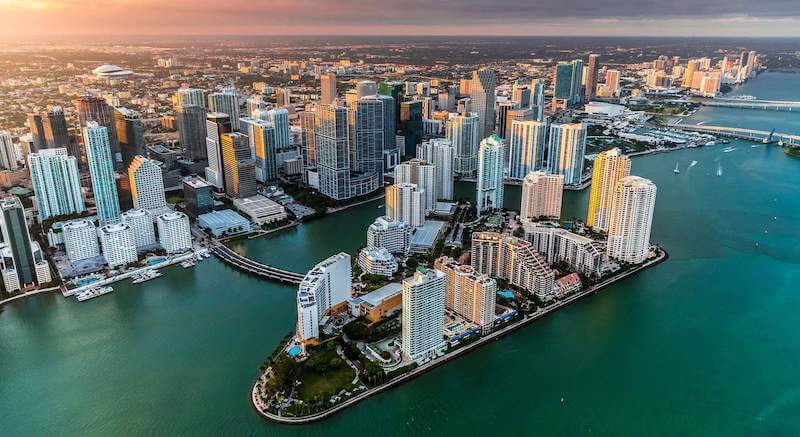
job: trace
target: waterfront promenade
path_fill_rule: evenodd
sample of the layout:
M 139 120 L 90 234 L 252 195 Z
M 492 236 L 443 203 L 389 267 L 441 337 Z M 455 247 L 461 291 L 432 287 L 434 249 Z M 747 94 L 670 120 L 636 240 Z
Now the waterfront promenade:
M 385 383 L 362 392 L 325 411 L 302 417 L 287 417 L 268 412 L 258 393 L 258 388 L 261 375 L 252 388 L 250 393 L 252 405 L 261 416 L 273 422 L 283 424 L 301 425 L 323 420 L 370 397 L 406 382 L 450 361 L 465 355 L 469 352 L 511 333 L 547 315 L 599 291 L 612 284 L 660 263 L 668 259 L 669 255 L 663 248 L 658 248 L 656 256 L 644 263 L 632 269 L 606 279 L 584 290 L 530 314 L 525 315 L 523 319 L 495 331 L 466 346 L 462 347 L 418 367 Z

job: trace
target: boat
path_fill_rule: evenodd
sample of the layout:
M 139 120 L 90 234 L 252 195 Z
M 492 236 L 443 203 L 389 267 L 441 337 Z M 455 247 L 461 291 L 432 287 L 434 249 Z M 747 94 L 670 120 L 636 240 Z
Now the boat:
M 150 270 L 146 270 L 139 274 L 133 276 L 132 284 L 137 284 L 151 280 L 159 277 L 163 275 L 160 271 L 154 269 Z
M 718 176 L 722 176 L 723 172 L 721 164 L 718 164 L 717 169 L 716 175 Z
M 679 166 L 679 165 L 676 161 L 676 165 L 674 171 L 673 169 L 673 173 L 678 174 L 680 173 Z
M 380 205 L 376 208 L 379 209 L 381 209 L 385 207 L 385 205 Z
M 779 140 L 777 144 L 779 145 L 777 146 L 783 147 L 784 145 L 784 143 L 782 139 L 780 140 Z
M 724 149 L 723 150 L 724 153 L 729 153 L 737 149 L 736 148 L 736 147 L 731 146 Z
M 107 294 L 113 291 L 113 288 L 109 286 L 100 286 L 98 287 L 92 287 L 88 289 L 76 294 L 76 299 L 81 302 L 97 297 Z
M 192 259 L 191 259 L 181 262 L 181 267 L 186 268 L 190 268 L 196 266 L 196 261 Z

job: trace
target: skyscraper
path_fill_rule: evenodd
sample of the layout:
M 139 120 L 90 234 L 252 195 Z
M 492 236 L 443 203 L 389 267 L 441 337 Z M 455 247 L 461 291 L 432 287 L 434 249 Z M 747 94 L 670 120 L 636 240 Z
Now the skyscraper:
M 376 178 L 382 178 L 383 171 L 384 124 L 383 100 L 372 94 L 359 99 L 348 111 L 348 119 L 350 138 L 350 165 L 352 170 L 365 176 L 372 175 Z
M 508 127 L 509 119 L 508 114 L 512 111 L 518 108 L 517 104 L 513 102 L 503 102 L 498 105 L 497 118 L 498 119 L 497 132 L 500 137 L 507 140 L 508 131 L 509 125 Z
M 687 65 L 682 82 L 682 88 L 690 88 L 692 84 L 694 73 L 699 69 L 700 61 L 698 60 L 688 60 Z
M 425 192 L 417 187 L 417 185 L 409 183 L 397 183 L 386 188 L 386 216 L 393 220 L 399 220 L 413 227 L 419 227 L 424 225 L 425 221 Z
M 199 106 L 205 109 L 207 103 L 204 91 L 202 89 L 188 88 L 181 88 L 176 93 L 174 100 L 174 106 Z
M 564 183 L 567 185 L 577 185 L 581 184 L 584 165 L 584 160 L 586 136 L 586 127 L 581 123 L 574 123 L 570 124 L 554 124 L 550 126 L 550 135 L 548 147 L 548 162 L 547 169 L 549 173 L 564 175 Z
M 496 134 L 492 134 L 491 136 L 483 140 L 480 145 L 478 155 L 478 174 L 476 188 L 477 197 L 476 202 L 478 216 L 486 211 L 503 208 L 504 186 L 504 162 L 505 142 Z
M 620 71 L 615 69 L 607 69 L 605 79 L 605 84 L 610 94 L 615 96 L 619 94 Z
M 369 80 L 360 80 L 356 86 L 357 98 L 360 99 L 367 96 L 371 96 L 377 94 L 377 86 L 376 82 Z
M 456 313 L 470 322 L 479 325 L 484 334 L 490 331 L 494 326 L 497 283 L 487 275 L 477 272 L 470 265 L 460 265 L 450 257 L 441 257 L 435 261 L 435 269 L 443 273 L 445 277 L 445 308 Z
M 153 218 L 150 212 L 145 209 L 132 209 L 121 214 L 121 222 L 127 224 L 131 229 L 135 244 L 138 250 L 156 244 L 156 233 L 153 224 Z
M 471 84 L 470 96 L 472 103 L 472 110 L 476 112 L 480 120 L 479 138 L 483 138 L 487 137 L 494 131 L 495 121 L 495 91 L 497 79 L 494 71 L 489 69 L 482 69 L 473 72 Z
M 160 162 L 137 155 L 133 159 L 128 169 L 128 174 L 131 192 L 134 208 L 151 211 L 166 207 L 166 203 L 163 176 Z
M 530 109 L 513 109 L 507 111 L 505 115 L 505 122 L 503 123 L 501 128 L 498 128 L 498 132 L 502 133 L 502 137 L 507 140 L 511 134 L 511 127 L 512 123 L 516 120 L 522 121 L 527 120 L 534 120 L 534 111 Z
M 159 237 L 159 242 L 162 247 L 168 254 L 181 253 L 188 251 L 192 249 L 192 245 L 190 223 L 188 216 L 180 211 L 174 211 L 158 216 L 156 219 Z
M 44 135 L 44 147 L 49 148 L 66 148 L 72 155 L 77 157 L 71 149 L 71 143 L 69 135 L 68 128 L 63 110 L 60 106 L 52 106 L 46 111 L 41 113 L 42 127 Z
M 415 184 L 419 190 L 424 190 L 425 194 L 425 202 L 424 207 L 426 212 L 430 212 L 435 209 L 438 196 L 436 189 L 436 167 L 420 159 L 412 159 L 396 166 L 394 170 L 395 184 Z
M 430 140 L 421 144 L 417 149 L 417 158 L 421 159 L 434 165 L 435 169 L 436 185 L 436 191 L 438 199 L 444 199 L 451 200 L 453 197 L 453 181 L 454 149 L 450 140 L 438 138 Z
M 472 243 L 470 260 L 473 268 L 478 272 L 500 279 L 506 280 L 511 284 L 524 289 L 533 294 L 544 295 L 552 293 L 554 282 L 554 272 L 543 257 L 537 253 L 531 243 L 520 238 L 505 236 L 495 232 L 474 232 L 472 236 Z
M 523 179 L 529 172 L 541 169 L 544 163 L 546 135 L 546 123 L 532 120 L 512 120 L 510 128 L 510 134 L 508 151 L 509 155 L 509 177 L 513 179 Z
M 15 170 L 19 167 L 17 159 L 16 152 L 10 133 L 4 131 L 0 131 L 0 168 L 7 170 Z
M 596 89 L 597 79 L 598 59 L 598 55 L 594 54 L 590 54 L 588 57 L 587 68 L 587 74 L 585 84 L 585 92 L 584 90 L 585 101 L 590 101 L 594 98 Z
M 103 255 L 108 265 L 112 269 L 134 263 L 138 260 L 138 254 L 135 240 L 131 226 L 128 223 L 116 223 L 108 224 L 100 228 L 99 233 L 100 243 Z
M 451 115 L 447 121 L 446 132 L 446 137 L 452 144 L 454 148 L 454 173 L 467 176 L 474 174 L 477 168 L 477 155 L 480 138 L 480 120 L 477 113 L 464 113 L 456 115 Z
M 175 107 L 175 125 L 178 131 L 182 150 L 185 157 L 196 162 L 208 159 L 209 150 L 205 139 L 207 135 L 206 110 L 203 107 L 195 105 Z
M 643 263 L 647 258 L 649 250 L 651 228 L 657 190 L 655 184 L 648 180 L 637 176 L 628 176 L 619 180 L 615 187 L 612 200 L 612 206 L 609 223 L 607 253 L 610 258 L 627 263 Z
M 416 362 L 424 362 L 435 358 L 444 348 L 445 277 L 443 273 L 433 269 L 426 269 L 420 266 L 413 276 L 403 281 L 402 304 L 402 318 L 401 349 L 405 357 Z
M 536 171 L 528 174 L 523 180 L 520 213 L 520 220 L 555 219 L 560 219 L 561 212 L 564 181 L 563 175 L 549 175 L 542 171 Z
M 517 108 L 530 108 L 530 103 L 531 91 L 528 87 L 519 83 L 515 82 L 512 87 L 512 96 L 511 101 L 517 104 Z
M 255 196 L 257 192 L 255 169 L 255 163 L 251 156 L 248 136 L 239 132 L 223 133 L 221 137 L 222 165 L 224 174 L 225 188 L 226 194 L 235 198 L 243 198 Z
M 79 124 L 81 128 L 85 128 L 89 122 L 95 122 L 100 126 L 107 128 L 108 143 L 111 151 L 112 165 L 113 169 L 119 170 L 123 168 L 123 161 L 121 152 L 119 139 L 116 128 L 116 121 L 112 107 L 106 103 L 104 99 L 94 97 L 86 96 L 80 98 L 75 101 L 79 118 Z
M 321 104 L 326 105 L 333 104 L 337 96 L 337 86 L 336 75 L 332 72 L 320 75 L 321 85 Z
M 11 292 L 37 284 L 48 283 L 51 279 L 49 266 L 44 257 L 38 242 L 31 240 L 25 217 L 23 206 L 18 197 L 6 197 L 0 201 L 2 240 L 0 244 L 0 262 L 2 262 L 2 276 L 6 291 Z
M 398 127 L 405 140 L 403 145 L 396 145 L 402 149 L 402 156 L 413 156 L 415 152 L 417 144 L 421 143 L 423 136 L 422 102 L 418 101 L 407 101 L 400 104 L 400 123 Z
M 124 107 L 115 107 L 115 114 L 116 126 L 118 134 L 123 161 L 125 165 L 129 165 L 135 156 L 140 155 L 144 155 L 145 151 L 144 138 L 144 131 L 141 119 L 140 114 Z M 204 134 L 200 137 L 199 148 L 200 152 L 205 152 L 203 141 Z M 204 121 L 201 117 L 201 125 L 204 126 Z M 194 160 L 191 154 L 187 157 Z
M 66 148 L 55 148 L 51 149 L 43 149 L 37 153 L 28 154 L 28 163 L 40 221 L 53 217 L 83 212 L 85 208 L 81 188 L 77 158 L 68 155 Z
M 316 339 L 319 335 L 319 328 L 320 322 L 330 309 L 341 304 L 351 297 L 352 289 L 352 261 L 350 255 L 341 252 L 326 259 L 316 265 L 309 271 L 299 285 L 297 295 L 297 315 L 296 336 L 299 341 L 306 342 Z
M 350 164 L 348 119 L 347 108 L 333 105 L 320 105 L 315 112 L 315 137 L 320 183 L 320 192 L 329 197 L 338 200 L 350 199 Z
M 579 60 L 574 60 L 570 62 L 559 62 L 555 68 L 554 106 L 555 107 L 559 105 L 556 101 L 561 102 L 567 106 L 576 104 L 581 101 L 583 61 Z
M 299 114 L 301 133 L 301 153 L 304 168 L 316 168 L 317 163 L 316 144 L 314 134 L 314 124 L 315 114 L 313 110 L 307 110 Z
M 544 85 L 544 81 L 537 79 L 533 79 L 531 83 L 531 87 L 530 108 L 533 112 L 533 116 L 536 121 L 545 121 L 545 97 L 544 93 L 545 89 Z
M 248 136 L 250 147 L 254 153 L 255 159 L 255 163 L 256 179 L 262 182 L 277 179 L 278 175 L 277 164 L 276 132 L 275 125 L 271 122 L 266 121 L 249 117 L 243 117 L 240 120 L 241 131 Z
M 120 208 L 110 143 L 109 144 L 108 128 L 100 125 L 96 122 L 92 122 L 82 129 L 87 160 L 90 172 L 94 198 L 100 222 L 104 224 L 116 221 L 120 214 Z
M 220 92 L 213 93 L 208 96 L 208 107 L 210 112 L 220 112 L 226 114 L 230 117 L 232 130 L 239 131 L 240 127 L 239 123 L 240 113 L 240 107 L 238 95 L 234 88 L 228 88 Z
M 607 232 L 609 223 L 612 206 L 613 195 L 618 181 L 630 175 L 631 162 L 629 157 L 621 153 L 620 149 L 615 148 L 596 155 L 594 162 L 589 204 L 586 224 L 595 229 Z
M 208 182 L 220 189 L 225 188 L 224 173 L 222 165 L 221 136 L 225 133 L 231 132 L 231 123 L 230 118 L 227 114 L 214 112 L 206 115 L 206 146 L 208 162 L 208 166 L 206 169 L 206 178 Z

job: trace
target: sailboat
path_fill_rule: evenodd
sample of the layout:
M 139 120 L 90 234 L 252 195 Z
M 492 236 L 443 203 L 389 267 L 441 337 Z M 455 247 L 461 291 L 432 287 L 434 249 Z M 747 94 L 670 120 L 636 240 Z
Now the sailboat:
M 673 169 L 673 173 L 678 174 L 680 173 L 679 167 L 679 163 L 677 161 L 676 164 L 674 171 Z

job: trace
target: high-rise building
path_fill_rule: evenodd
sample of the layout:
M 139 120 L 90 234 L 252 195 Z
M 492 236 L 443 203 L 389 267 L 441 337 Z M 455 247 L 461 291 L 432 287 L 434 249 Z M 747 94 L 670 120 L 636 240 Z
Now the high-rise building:
M 361 80 L 356 84 L 356 88 L 357 98 L 360 99 L 367 96 L 371 96 L 377 94 L 377 86 L 376 82 L 369 80 Z
M 255 161 L 252 159 L 247 135 L 239 132 L 230 132 L 221 135 L 222 166 L 224 174 L 225 190 L 226 194 L 235 198 L 244 198 L 253 196 L 257 194 L 257 190 L 255 170 Z
M 73 150 L 63 109 L 59 106 L 50 106 L 47 111 L 43 111 L 38 114 L 38 118 L 34 117 L 35 121 L 41 123 L 41 126 L 37 125 L 35 131 L 32 127 L 31 131 L 41 136 L 41 144 L 37 145 L 41 148 L 65 148 L 74 156 L 77 151 Z M 29 121 L 31 119 L 29 113 Z
M 304 168 L 316 168 L 317 162 L 316 144 L 314 134 L 314 126 L 315 112 L 312 110 L 307 110 L 299 114 L 301 131 L 301 153 Z
M 551 219 L 560 219 L 562 204 L 564 177 L 563 175 L 550 175 L 542 171 L 536 171 L 528 174 L 523 180 L 520 213 L 520 220 L 534 220 L 542 218 Z
M 547 169 L 549 173 L 564 175 L 564 183 L 567 185 L 579 185 L 582 181 L 586 140 L 586 127 L 581 123 L 574 123 L 570 124 L 554 124 L 550 126 L 550 135 L 548 147 L 548 160 Z
M 455 115 L 451 115 L 447 121 L 446 134 L 446 138 L 452 143 L 454 150 L 454 173 L 468 176 L 474 174 L 477 168 L 477 161 L 478 147 L 480 140 L 480 120 L 477 113 L 462 113 Z
M 687 66 L 683 76 L 682 87 L 687 88 L 691 87 L 695 71 L 699 70 L 700 64 L 700 60 L 690 60 L 687 62 Z
M 651 228 L 657 189 L 651 181 L 637 176 L 628 176 L 619 180 L 615 187 L 612 200 L 612 206 L 608 230 L 608 238 L 607 253 L 610 258 L 627 263 L 642 263 L 648 258 Z
M 610 218 L 614 191 L 619 180 L 630 175 L 631 162 L 629 157 L 621 153 L 620 149 L 616 148 L 599 153 L 596 157 L 593 164 L 593 171 L 587 219 L 586 224 L 596 230 L 607 231 Z
M 138 112 L 122 107 L 115 107 L 115 114 L 116 126 L 119 138 L 123 162 L 125 166 L 129 165 L 135 156 L 145 154 L 144 131 L 140 115 Z M 201 141 L 204 135 L 200 137 L 200 150 L 204 152 L 205 148 Z M 201 124 L 205 121 L 201 117 Z
M 15 170 L 19 168 L 16 151 L 10 133 L 3 131 L 0 134 L 0 168 L 7 170 Z
M 505 142 L 496 134 L 492 134 L 491 136 L 483 140 L 480 145 L 478 155 L 478 174 L 476 188 L 476 205 L 478 214 L 495 209 L 503 209 L 504 185 L 504 162 Z
M 112 168 L 118 170 L 123 168 L 123 162 L 119 139 L 116 128 L 116 121 L 112 107 L 106 103 L 104 99 L 94 97 L 87 96 L 77 99 L 75 103 L 77 108 L 79 119 L 79 124 L 81 128 L 85 128 L 90 122 L 95 122 L 106 129 L 112 162 Z
M 205 180 L 195 175 L 184 177 L 183 184 L 183 192 L 187 211 L 194 217 L 207 213 L 212 211 L 214 207 L 213 186 Z
M 206 169 L 206 179 L 214 186 L 221 189 L 225 188 L 225 177 L 223 167 L 221 144 L 221 136 L 232 131 L 230 116 L 223 113 L 208 113 L 206 120 L 206 142 L 208 165 Z
M 489 69 L 482 69 L 473 72 L 471 83 L 470 96 L 472 103 L 472 110 L 477 113 L 480 122 L 479 133 L 478 131 L 479 138 L 483 138 L 487 137 L 494 132 L 495 122 L 495 92 L 497 79 L 494 71 Z
M 562 102 L 566 105 L 572 105 L 580 103 L 582 94 L 582 76 L 583 62 L 580 60 L 574 60 L 570 62 L 560 62 L 556 65 L 555 70 L 554 102 L 558 101 Z M 555 102 L 554 106 L 559 106 Z
M 545 121 L 545 85 L 543 80 L 537 79 L 533 79 L 531 83 L 531 89 L 530 108 L 533 112 L 533 116 L 536 121 Z
M 67 148 L 53 148 L 51 149 L 43 149 L 36 153 L 29 153 L 28 158 L 28 165 L 35 196 L 38 213 L 40 221 L 53 217 L 83 212 L 85 208 L 81 188 L 77 158 L 67 155 Z
M 512 102 L 503 102 L 498 105 L 497 112 L 497 118 L 498 122 L 497 127 L 497 132 L 500 137 L 504 139 L 507 139 L 508 132 L 509 114 L 512 111 L 516 110 L 518 107 L 516 103 Z
M 70 262 L 75 262 L 90 258 L 96 257 L 100 255 L 97 233 L 97 229 L 94 223 L 88 219 L 79 219 L 67 222 L 63 226 L 62 231 L 64 235 L 64 244 L 67 257 Z
M 218 112 L 226 114 L 230 117 L 231 126 L 234 131 L 239 131 L 240 127 L 239 123 L 240 115 L 240 107 L 238 95 L 235 89 L 231 88 L 227 88 L 220 92 L 213 93 L 208 96 L 208 107 L 210 112 Z
M 35 112 L 28 113 L 27 122 L 32 140 L 33 147 L 30 151 L 35 152 L 46 147 L 43 123 L 41 113 Z
M 276 136 L 276 132 L 275 125 L 271 122 L 266 121 L 249 117 L 243 117 L 240 121 L 241 131 L 247 135 L 249 140 L 249 144 L 255 158 L 255 164 L 256 180 L 263 182 L 278 179 Z
M 403 156 L 413 156 L 417 145 L 423 140 L 423 128 L 422 105 L 421 101 L 406 101 L 400 103 L 400 114 L 398 127 L 404 139 L 404 144 L 397 144 L 397 147 L 400 147 Z
M 321 193 L 333 199 L 342 200 L 350 198 L 350 171 L 349 132 L 347 108 L 333 105 L 320 105 L 315 112 L 315 138 Z
M 297 315 L 296 338 L 302 342 L 313 342 L 318 339 L 320 322 L 331 309 L 341 305 L 351 297 L 352 291 L 352 265 L 350 255 L 343 252 L 332 256 L 319 263 L 307 273 L 298 288 L 297 299 Z
M 571 271 L 577 272 L 589 277 L 600 277 L 602 269 L 604 252 L 602 244 L 584 236 L 573 233 L 563 228 L 557 227 L 550 224 L 524 221 L 523 228 L 526 240 L 530 242 L 538 253 L 545 257 L 549 264 L 565 263 Z
M 107 127 L 101 126 L 96 122 L 91 122 L 83 130 L 83 135 L 88 166 L 90 171 L 93 193 L 99 219 L 102 224 L 116 221 L 121 213 L 112 156 Z
M 187 215 L 179 211 L 175 211 L 160 215 L 156 219 L 157 229 L 158 227 L 159 242 L 162 247 L 168 254 L 181 253 L 191 250 L 192 248 L 191 232 L 189 219 Z
M 453 178 L 454 156 L 454 148 L 450 140 L 438 138 L 423 142 L 417 149 L 417 158 L 421 159 L 432 164 L 435 168 L 436 185 L 435 190 L 437 198 L 449 200 L 453 199 Z
M 202 161 L 209 158 L 209 152 L 206 140 L 207 134 L 210 137 L 211 132 L 206 133 L 208 128 L 205 107 L 194 105 L 192 106 L 179 106 L 175 108 L 175 125 L 178 131 L 182 150 L 185 157 L 193 161 Z
M 332 72 L 320 75 L 321 85 L 321 104 L 326 105 L 334 104 L 337 97 L 337 86 L 336 75 Z
M 435 261 L 435 269 L 443 273 L 445 277 L 445 308 L 454 312 L 468 321 L 479 325 L 483 333 L 489 332 L 493 327 L 495 316 L 495 310 L 497 287 L 496 281 L 487 275 L 476 272 L 473 267 L 466 265 L 460 265 L 450 257 L 441 257 Z
M 139 209 L 144 209 L 151 211 L 166 207 L 166 201 L 163 175 L 160 162 L 139 155 L 134 157 L 128 169 L 128 174 L 132 199 L 134 208 Z
M 386 216 L 393 220 L 399 220 L 413 227 L 419 227 L 424 225 L 425 221 L 425 191 L 410 183 L 393 184 L 386 188 Z
M 413 159 L 397 165 L 394 169 L 395 184 L 415 184 L 419 190 L 425 191 L 425 203 L 424 207 L 427 214 L 435 209 L 438 196 L 436 188 L 436 166 L 419 159 Z
M 508 280 L 509 283 L 527 290 L 532 294 L 545 295 L 552 293 L 555 277 L 555 273 L 541 255 L 535 251 L 531 243 L 519 238 L 506 236 L 493 232 L 477 232 L 472 234 L 471 265 L 478 272 L 500 279 Z
M 586 77 L 584 94 L 585 98 L 585 101 L 590 101 L 594 98 L 595 94 L 596 87 L 597 81 L 598 59 L 598 54 L 590 54 L 588 57 Z
M 2 265 L 2 276 L 6 291 L 10 292 L 51 281 L 49 265 L 45 259 L 38 242 L 31 240 L 25 217 L 24 208 L 19 198 L 12 196 L 0 200 L 0 227 L 2 231 L 2 242 L 0 242 L 0 261 Z
M 147 209 L 132 209 L 121 214 L 121 222 L 130 226 L 131 230 L 137 250 L 156 244 L 156 237 L 152 214 Z
M 205 108 L 207 104 L 205 94 L 202 89 L 186 88 L 181 88 L 176 93 L 174 100 L 174 106 L 197 106 Z
M 534 114 L 533 110 L 527 109 L 513 109 L 506 112 L 505 116 L 505 120 L 501 127 L 498 128 L 498 131 L 502 133 L 502 137 L 507 140 L 508 140 L 511 135 L 511 126 L 514 121 L 534 120 Z M 506 157 L 508 158 L 508 153 Z
M 367 230 L 367 248 L 373 248 L 378 247 L 387 249 L 390 253 L 406 256 L 410 249 L 411 236 L 413 232 L 413 227 L 403 221 L 392 219 L 387 216 L 377 217 Z
M 413 276 L 403 281 L 402 302 L 402 318 L 401 349 L 405 357 L 418 363 L 428 361 L 434 358 L 442 352 L 444 347 L 445 275 L 434 269 L 425 269 L 420 266 Z
M 509 144 L 508 151 L 509 155 L 508 162 L 509 177 L 513 179 L 521 179 L 528 175 L 531 171 L 539 170 L 543 167 L 545 155 L 546 136 L 547 134 L 545 122 L 530 120 L 512 120 L 510 127 Z
M 120 222 L 106 225 L 100 228 L 99 233 L 101 247 L 103 255 L 108 265 L 111 269 L 134 263 L 138 261 L 138 257 L 136 244 L 132 229 L 128 224 Z
M 397 146 L 396 142 L 397 126 L 397 106 L 393 97 L 385 95 L 378 94 L 376 98 L 382 101 L 383 105 L 382 110 L 383 110 L 384 142 L 384 151 L 389 150 L 394 150 Z
M 384 125 L 384 101 L 374 94 L 370 94 L 361 98 L 348 109 L 348 119 L 350 138 L 350 166 L 352 170 L 365 176 L 371 175 L 375 178 L 382 178 L 383 173 Z M 368 87 L 370 91 L 374 88 L 375 82 L 371 82 L 372 87 Z
M 620 71 L 615 69 L 606 70 L 605 84 L 610 95 L 615 96 L 619 94 Z
M 516 104 L 518 108 L 530 108 L 530 101 L 531 93 L 530 88 L 517 82 L 515 82 L 512 87 L 512 96 L 511 101 Z

